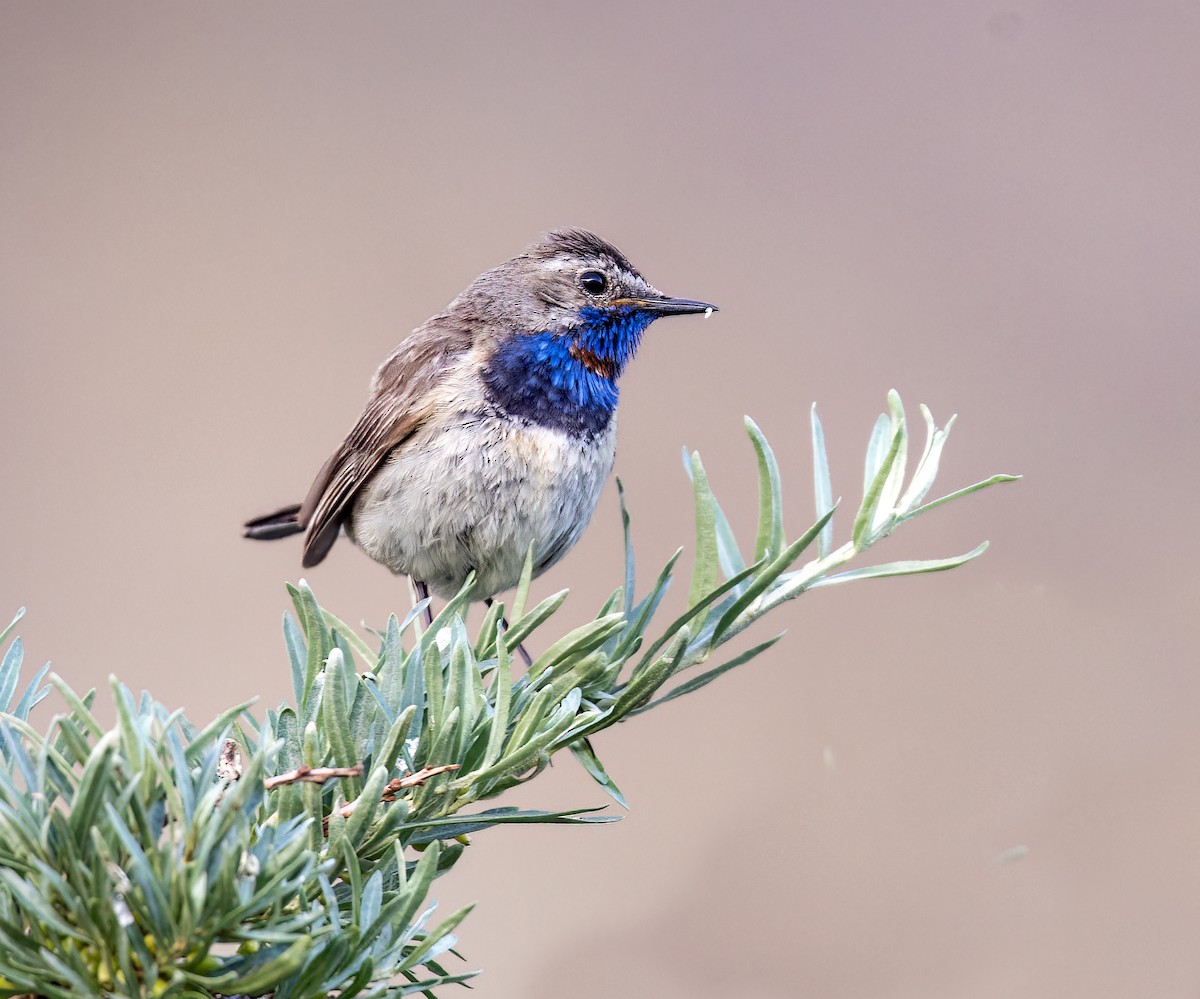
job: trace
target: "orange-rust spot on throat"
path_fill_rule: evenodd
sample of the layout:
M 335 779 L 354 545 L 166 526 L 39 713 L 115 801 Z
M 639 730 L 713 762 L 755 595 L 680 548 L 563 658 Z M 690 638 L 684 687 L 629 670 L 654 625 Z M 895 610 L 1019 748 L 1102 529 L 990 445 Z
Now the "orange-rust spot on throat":
M 576 344 L 571 344 L 568 349 L 570 356 L 590 371 L 607 379 L 614 380 L 617 374 L 615 362 L 609 359 L 602 358 L 591 351 Z

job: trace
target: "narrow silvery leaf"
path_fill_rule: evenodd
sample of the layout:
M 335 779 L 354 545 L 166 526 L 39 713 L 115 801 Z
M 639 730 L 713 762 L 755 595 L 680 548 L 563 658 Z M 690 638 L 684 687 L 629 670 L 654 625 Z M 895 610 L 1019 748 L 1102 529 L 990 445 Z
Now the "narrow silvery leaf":
M 685 694 L 696 691 L 716 679 L 721 675 L 749 661 L 766 651 L 783 637 L 783 633 L 742 653 L 725 663 L 681 683 L 662 696 L 630 712 L 630 716 L 642 713 Z
M 589 740 L 583 738 L 570 743 L 570 748 L 575 757 L 589 774 L 618 804 L 627 809 L 628 804 L 619 788 L 608 774 L 602 763 L 597 756 Z
M 1006 474 L 997 474 L 972 485 L 943 496 L 913 510 L 910 517 L 944 505 L 954 500 L 986 488 L 994 484 L 1019 481 L 1022 476 Z
M 434 616 L 433 622 L 426 634 L 422 636 L 421 643 L 427 647 L 435 642 L 440 646 L 446 640 L 442 631 L 456 619 L 466 617 L 471 601 L 475 580 L 475 572 L 468 573 L 460 590 L 445 604 L 440 612 Z
M 680 658 L 687 646 L 690 635 L 689 630 L 685 625 L 665 647 L 659 656 L 645 666 L 639 666 L 633 677 L 620 693 L 612 707 L 612 717 L 619 718 L 649 700 L 681 665 Z
M 814 402 L 811 409 L 814 491 L 816 515 L 818 520 L 825 517 L 834 508 L 831 479 L 822 425 Z M 821 558 L 827 555 L 832 546 L 833 534 L 833 525 L 830 517 L 820 532 L 818 539 L 818 553 Z
M 613 613 L 625 613 L 624 587 L 617 587 L 604 602 L 596 616 L 603 617 Z
M 624 613 L 616 613 L 589 622 L 576 628 L 550 646 L 543 654 L 536 659 L 529 671 L 530 677 L 536 680 L 563 662 L 571 658 L 585 656 L 606 641 L 611 636 L 623 630 L 626 626 Z
M 878 532 L 893 518 L 897 502 L 903 486 L 906 469 L 908 442 L 908 434 L 904 410 L 899 395 L 894 389 L 887 394 L 893 435 L 899 439 L 898 445 L 891 469 L 884 482 L 879 501 L 872 522 L 872 532 Z
M 399 702 L 393 705 L 394 709 L 401 710 L 410 706 L 415 707 L 415 720 L 411 736 L 419 736 L 424 722 L 427 698 L 425 683 L 425 674 L 419 645 L 403 661 L 403 676 L 404 682 L 403 695 Z
M 633 618 L 617 646 L 618 655 L 628 655 L 630 647 L 635 644 L 648 627 L 669 585 L 675 564 L 681 556 L 684 549 L 680 548 L 675 551 L 669 559 L 657 578 L 649 594 L 633 608 Z
M 307 682 L 306 666 L 307 658 L 307 647 L 300 629 L 291 613 L 285 612 L 283 618 L 283 627 L 285 640 L 290 662 L 294 697 L 297 705 L 302 704 L 305 694 Z
M 505 740 L 504 755 L 508 756 L 520 752 L 533 737 L 551 711 L 553 693 L 548 687 L 536 694 L 527 708 L 521 713 L 511 735 Z M 502 758 L 495 766 L 504 763 Z M 462 777 L 456 783 L 462 782 Z
M 736 576 L 745 570 L 746 564 L 726 515 L 714 496 L 713 503 L 716 531 L 721 569 L 727 579 Z
M 944 429 L 937 428 L 928 409 L 924 407 L 923 412 L 926 418 L 928 438 L 923 456 L 899 505 L 905 515 L 915 509 L 921 502 L 932 486 L 938 473 L 941 454 L 956 419 L 953 415 Z
M 535 542 L 531 542 L 524 561 L 522 572 L 517 585 L 512 605 L 512 611 L 513 623 L 524 616 L 533 574 L 533 551 Z
M 457 942 L 451 931 L 459 925 L 474 908 L 474 903 L 470 903 L 455 912 L 445 920 L 427 932 L 427 940 L 433 941 L 431 947 L 423 953 L 409 967 L 419 964 L 425 964 L 451 948 Z
M 61 677 L 56 674 L 51 674 L 50 681 L 55 688 L 59 696 L 65 701 L 70 713 L 70 717 L 80 728 L 85 728 L 92 738 L 99 738 L 105 733 L 105 729 L 90 710 L 90 706 L 94 701 L 96 693 L 94 689 L 88 692 L 83 698 L 79 697 Z
M 430 726 L 426 742 L 422 742 L 419 763 L 424 766 L 435 766 L 453 762 L 454 758 L 450 747 L 457 734 L 457 724 L 460 710 L 457 705 L 452 706 L 446 701 L 447 712 L 437 726 Z M 419 798 L 431 789 L 429 783 L 417 787 L 414 791 L 414 808 L 419 808 Z
M 452 627 L 454 638 L 451 648 L 451 669 L 456 679 L 456 694 L 453 701 L 460 711 L 454 737 L 447 756 L 456 761 L 461 760 L 473 733 L 479 713 L 483 706 L 482 681 L 478 665 L 474 657 L 465 626 L 461 620 L 456 620 Z
M 409 736 L 417 709 L 416 705 L 408 705 L 396 718 L 390 727 L 386 740 L 375 758 L 375 762 L 388 768 L 389 773 L 400 769 L 399 765 L 402 760 L 403 747 Z M 407 769 L 406 762 L 403 769 Z
M 335 763 L 339 766 L 353 766 L 360 761 L 351 737 L 350 718 L 350 702 L 347 689 L 349 684 L 357 682 L 352 672 L 348 670 L 341 649 L 335 648 L 330 652 L 325 669 L 325 688 L 321 711 L 319 716 L 321 728 L 332 750 Z
M 479 770 L 486 770 L 494 765 L 499 758 L 507 734 L 509 722 L 509 709 L 512 687 L 511 657 L 509 653 L 507 640 L 503 636 L 498 643 L 498 662 L 493 678 L 494 706 L 491 729 L 483 762 Z
M 11 644 L 0 662 L 0 710 L 8 711 L 11 700 L 15 692 L 23 659 L 23 644 L 21 638 L 17 636 Z
M 728 519 L 714 495 L 712 500 L 721 569 L 727 578 L 741 573 L 747 567 Z M 691 482 L 692 478 L 691 460 L 686 448 L 683 448 L 683 458 L 685 471 Z
M 301 740 L 299 723 L 295 711 L 289 707 L 285 707 L 280 711 L 276 722 L 275 731 L 275 736 L 283 742 L 279 757 L 279 764 L 281 769 L 293 768 L 300 765 L 302 759 L 301 754 Z
M 712 496 L 699 454 L 693 451 L 691 458 L 693 479 L 696 534 L 696 546 L 694 568 L 688 602 L 690 606 L 696 604 L 716 585 L 719 565 Z
M 7 639 L 26 612 L 25 608 L 21 606 L 16 613 L 10 624 L 0 631 L 0 645 Z
M 774 454 L 762 432 L 750 417 L 746 416 L 744 420 L 745 427 L 755 449 L 759 472 L 759 518 L 755 550 L 755 561 L 760 561 L 770 553 L 771 558 L 777 557 L 786 544 L 782 516 L 782 490 L 778 466 Z
M 535 629 L 539 627 L 559 609 L 569 594 L 569 590 L 563 589 L 541 601 L 537 606 L 519 618 L 514 615 L 509 631 L 504 636 L 509 649 L 514 649 L 523 642 Z
M 386 766 L 375 766 L 365 782 L 358 781 L 362 791 L 352 792 L 348 788 L 343 792 L 346 799 L 356 801 L 357 806 L 348 818 L 344 827 L 344 834 L 349 844 L 354 848 L 359 847 L 378 809 L 382 807 L 381 797 L 383 789 L 389 778 L 389 772 Z
M 462 622 L 456 621 L 441 629 L 440 636 L 445 639 L 444 652 L 446 666 L 444 671 L 445 683 L 444 705 L 446 710 L 457 709 L 458 716 L 461 716 L 463 660 L 462 651 L 454 634 L 455 626 Z
M 347 624 L 327 610 L 322 608 L 322 615 L 326 625 L 348 644 L 361 661 L 364 669 L 373 671 L 379 667 L 380 655 L 371 649 L 361 637 Z M 352 667 L 353 660 L 349 660 Z
M 378 917 L 382 906 L 383 893 L 382 888 L 382 871 L 377 869 L 369 878 L 358 897 L 357 924 L 364 929 L 372 926 Z
M 914 467 L 913 478 L 900 504 L 901 509 L 906 510 L 912 506 L 912 496 L 919 487 L 918 480 L 922 477 L 924 468 L 929 459 L 938 430 L 929 407 L 922 403 L 919 407 L 925 424 L 926 430 L 925 442 L 920 457 Z
M 634 605 L 636 576 L 635 559 L 631 536 L 631 520 L 628 512 L 623 484 L 618 476 L 616 480 L 623 533 L 624 551 L 624 611 L 627 618 L 631 613 Z
M 107 732 L 97 741 L 84 765 L 83 772 L 79 774 L 79 787 L 71 804 L 71 813 L 68 817 L 77 840 L 82 839 L 90 827 L 95 826 L 113 783 L 113 751 L 121 736 L 113 730 Z
M 497 638 L 500 631 L 500 625 L 504 612 L 504 604 L 498 600 L 494 600 L 486 610 L 483 621 L 479 629 L 479 635 L 474 651 L 477 659 L 482 660 L 491 658 L 495 655 Z
M 303 579 L 297 586 L 288 586 L 304 637 L 307 652 L 303 680 L 298 693 L 297 706 L 301 713 L 311 717 L 312 713 L 309 709 L 308 698 L 331 646 L 328 633 L 321 616 L 319 606 L 312 591 Z
M 431 731 L 437 731 L 442 724 L 446 713 L 449 709 L 445 707 L 445 677 L 442 652 L 436 643 L 426 643 L 424 639 L 414 652 L 411 663 L 420 655 L 420 665 L 424 674 L 426 704 L 425 729 Z M 435 620 L 435 625 L 428 630 L 427 635 L 436 635 L 441 629 Z
M 824 577 L 811 583 L 809 588 L 814 588 L 861 579 L 909 575 L 941 571 L 954 568 L 974 559 L 987 550 L 989 544 L 985 541 L 971 551 L 963 555 L 944 559 L 926 560 L 906 560 L 866 567 Z
M 149 770 L 144 765 L 144 758 L 149 750 L 148 741 L 148 733 L 139 722 L 132 692 L 114 677 L 110 677 L 117 714 L 118 725 L 121 735 L 120 749 L 134 771 L 149 776 Z
M 877 476 L 889 448 L 891 437 L 891 423 L 885 414 L 880 414 L 874 423 L 868 445 L 864 465 L 864 478 L 863 487 L 864 495 L 869 492 Z
M 432 604 L 432 598 L 419 601 L 408 611 L 400 622 L 399 627 L 399 633 L 401 636 L 419 622 L 426 608 Z
M 486 703 L 483 687 L 483 675 L 480 666 L 473 653 L 473 649 L 464 623 L 460 621 L 455 624 L 461 632 L 461 642 L 463 666 L 462 682 L 462 692 L 460 696 L 460 703 L 465 726 L 461 744 L 465 750 L 466 742 L 474 728 L 477 720 Z
M 20 772 L 22 784 L 30 797 L 20 799 L 22 806 L 28 809 L 36 809 L 39 814 L 44 810 L 45 804 L 42 793 L 42 788 L 37 776 L 33 762 L 26 750 L 24 742 L 8 720 L 0 720 L 0 754 L 10 766 L 14 766 Z
M 890 445 L 878 466 L 877 470 L 866 491 L 852 530 L 852 538 L 855 548 L 861 551 L 869 544 L 876 511 L 879 507 L 882 492 L 900 449 L 904 431 L 900 425 L 892 435 Z M 892 423 L 886 421 L 886 426 L 890 428 Z M 881 417 L 885 422 L 887 417 Z
M 403 826 L 404 830 L 419 832 L 408 841 L 415 844 L 431 843 L 477 832 L 500 824 L 593 824 L 619 821 L 619 816 L 590 814 L 600 811 L 607 806 L 580 808 L 556 812 L 520 809 L 514 806 L 503 806 L 477 813 L 422 820 L 414 820 Z
M 405 679 L 405 652 L 402 641 L 402 630 L 395 614 L 391 614 L 384 632 L 378 665 L 375 671 L 375 681 L 377 692 L 388 707 L 389 718 L 394 718 L 395 714 L 404 703 L 402 696 Z
M 593 685 L 610 673 L 612 666 L 604 649 L 598 648 L 589 654 L 580 658 L 574 656 L 566 668 L 557 670 L 550 684 L 554 699 L 563 698 L 572 687 L 578 687 L 581 693 L 590 692 Z

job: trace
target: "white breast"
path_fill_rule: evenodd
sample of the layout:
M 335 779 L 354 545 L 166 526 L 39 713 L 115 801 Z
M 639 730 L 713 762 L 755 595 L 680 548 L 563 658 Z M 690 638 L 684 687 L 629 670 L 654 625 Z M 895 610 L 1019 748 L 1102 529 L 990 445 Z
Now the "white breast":
M 614 462 L 616 431 L 615 415 L 605 432 L 589 440 L 574 439 L 562 432 L 493 415 L 426 427 L 400 447 L 359 493 L 347 532 L 370 556 L 395 571 L 425 582 L 433 592 L 446 598 L 459 590 L 469 571 L 477 572 L 476 597 L 482 598 L 512 587 L 518 580 L 530 543 L 534 544 L 535 573 L 550 567 L 576 543 L 588 523 Z

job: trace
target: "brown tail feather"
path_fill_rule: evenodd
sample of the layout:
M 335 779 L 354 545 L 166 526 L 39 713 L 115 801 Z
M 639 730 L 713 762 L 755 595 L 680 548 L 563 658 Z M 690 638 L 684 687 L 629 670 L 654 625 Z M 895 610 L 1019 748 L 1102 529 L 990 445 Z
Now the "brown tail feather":
M 256 518 L 245 523 L 245 537 L 257 540 L 272 540 L 303 532 L 306 526 L 296 519 L 300 509 L 300 504 L 294 504 L 279 510 L 271 514 Z
M 338 537 L 342 526 L 339 518 L 325 524 L 319 532 L 314 536 L 306 538 L 302 560 L 302 567 L 311 568 L 322 561 Z

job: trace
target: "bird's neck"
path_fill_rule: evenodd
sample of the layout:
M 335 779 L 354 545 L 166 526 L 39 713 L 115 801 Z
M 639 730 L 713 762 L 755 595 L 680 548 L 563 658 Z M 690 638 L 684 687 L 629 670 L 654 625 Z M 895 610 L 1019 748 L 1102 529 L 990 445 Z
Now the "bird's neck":
M 483 373 L 490 400 L 511 415 L 521 417 L 538 424 L 582 436 L 595 435 L 607 428 L 617 405 L 619 395 L 616 381 L 636 352 L 641 336 L 652 317 L 631 310 L 613 313 L 588 308 L 581 313 L 579 325 L 570 330 L 529 335 L 517 334 L 502 342 Z

